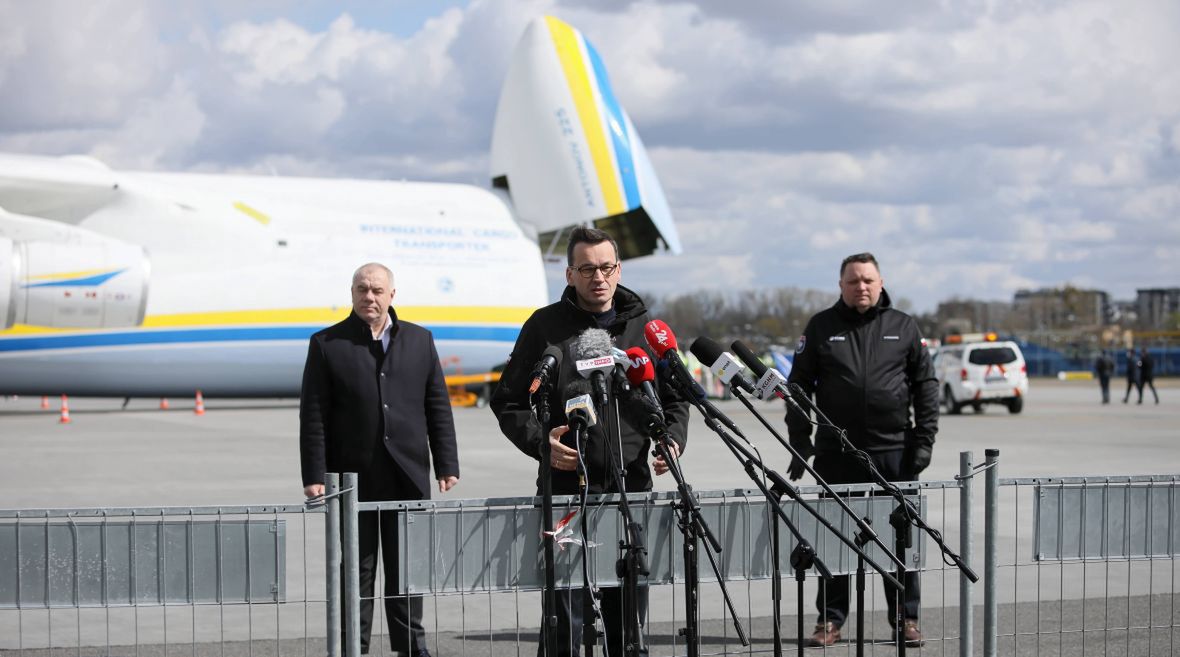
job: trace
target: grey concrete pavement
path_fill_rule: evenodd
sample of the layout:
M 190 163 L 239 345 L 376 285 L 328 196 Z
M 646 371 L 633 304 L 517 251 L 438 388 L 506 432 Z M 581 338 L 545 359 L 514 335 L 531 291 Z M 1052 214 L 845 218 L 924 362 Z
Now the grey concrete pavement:
M 194 416 L 191 400 L 172 400 L 172 411 L 157 411 L 158 400 L 132 400 L 126 411 L 116 399 L 71 399 L 72 423 L 58 425 L 56 408 L 41 412 L 36 397 L 0 401 L 0 508 L 184 506 L 234 504 L 298 504 L 301 500 L 297 439 L 298 409 L 294 400 L 206 400 L 207 414 Z M 1011 415 L 1002 407 L 985 407 L 984 413 L 942 417 L 933 465 L 922 478 L 945 481 L 958 472 L 958 452 L 971 449 L 980 463 L 985 448 L 1001 449 L 1001 476 L 1012 477 L 1173 473 L 1180 462 L 1180 385 L 1170 379 L 1159 382 L 1161 405 L 1100 405 L 1096 383 L 1034 380 L 1023 414 Z M 536 465 L 501 436 L 488 409 L 456 409 L 463 472 L 460 484 L 447 498 L 477 498 L 531 495 Z M 519 622 L 500 621 L 507 599 L 483 597 L 439 601 L 442 619 L 436 626 L 441 654 L 517 654 L 514 636 L 521 632 L 524 653 L 530 653 L 537 614 L 534 596 L 523 595 L 513 601 Z M 1112 608 L 1127 604 L 1109 596 L 1128 594 L 1132 610 L 1145 603 L 1158 581 L 1170 582 L 1175 600 L 1175 561 L 1166 561 L 1149 577 L 1104 573 L 1099 565 L 1080 576 L 1062 569 L 1043 594 L 1034 582 L 1043 578 L 1040 570 L 1006 570 L 1001 585 L 1007 615 L 1018 621 L 1039 609 L 1025 601 L 1056 595 L 1057 587 L 1096 578 L 1106 584 L 1101 598 Z M 752 487 L 737 462 L 698 418 L 693 421 L 688 450 L 682 462 L 687 480 L 698 490 Z M 283 635 L 323 635 L 322 607 L 313 602 L 302 609 L 262 612 L 254 636 L 271 636 L 269 640 L 226 644 L 226 654 L 303 654 L 303 641 L 277 640 L 264 621 L 273 616 Z M 929 636 L 942 636 L 941 619 L 954 628 L 958 581 L 952 572 L 924 575 L 924 622 Z M 745 430 L 770 464 L 785 472 L 788 455 L 742 405 L 732 401 L 718 404 Z M 653 654 L 670 654 L 679 593 L 664 591 L 652 599 Z M 736 588 L 742 613 L 753 617 L 756 650 L 769 650 L 764 582 Z M 1111 632 L 1058 635 L 1050 654 L 1080 654 L 1082 636 L 1088 636 L 1085 653 Z M 710 592 L 705 613 L 713 647 L 739 648 L 722 635 L 720 604 Z M 1028 529 L 1002 524 L 1003 562 L 1028 561 L 1015 535 Z M 308 563 L 305 589 L 290 586 L 293 599 L 314 598 L 323 574 L 322 564 Z M 193 654 L 182 632 L 184 616 L 197 616 L 183 607 L 168 610 L 180 654 Z M 1132 641 L 1110 640 L 1110 654 L 1147 654 L 1146 639 L 1132 631 Z M 1079 612 L 1080 602 L 1043 600 L 1038 613 L 1051 616 L 1062 608 L 1067 619 Z M 145 607 L 131 625 L 141 625 L 139 654 L 152 654 L 152 633 L 141 622 L 157 613 Z M 46 621 L 38 611 L 26 611 L 22 627 L 29 647 Z M 957 524 L 957 501 L 949 499 L 938 520 L 951 539 Z M 69 646 L 71 610 L 55 611 L 54 630 Z M 775 426 L 782 427 L 782 405 L 757 402 Z M 977 525 L 982 530 L 982 481 L 976 489 Z M 813 590 L 808 582 L 805 618 L 810 627 Z M 932 644 L 927 650 L 956 652 L 953 642 Z M 1029 654 L 1022 639 L 1008 642 L 1020 647 L 1000 654 Z M 795 613 L 793 590 L 788 585 L 785 611 Z M 667 476 L 657 478 L 657 489 L 671 490 L 674 484 Z M 883 639 L 885 623 L 877 618 L 872 629 Z M 0 639 L 0 649 L 14 647 L 11 634 Z M 982 539 L 976 539 L 976 565 L 980 570 Z M 231 628 L 241 629 L 240 615 L 232 614 Z M 455 622 L 469 628 L 466 635 L 453 632 Z M 309 545 L 322 539 L 313 525 Z M 892 648 L 877 645 L 870 654 L 883 654 Z M 1157 636 L 1149 654 L 1161 654 Z M 879 583 L 870 583 L 880 603 Z M 848 643 L 837 648 L 850 655 Z

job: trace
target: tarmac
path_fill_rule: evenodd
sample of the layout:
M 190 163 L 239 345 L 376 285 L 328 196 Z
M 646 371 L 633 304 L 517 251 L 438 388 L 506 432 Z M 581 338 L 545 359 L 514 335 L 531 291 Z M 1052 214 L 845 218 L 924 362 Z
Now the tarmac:
M 159 399 L 132 399 L 124 409 L 122 399 L 70 399 L 71 423 L 59 424 L 56 397 L 50 410 L 39 409 L 40 398 L 0 399 L 0 507 L 11 509 L 300 504 L 297 400 L 205 400 L 207 413 L 195 416 L 192 400 L 170 399 L 171 410 L 158 410 Z M 1161 403 L 1123 404 L 1117 380 L 1113 404 L 1100 404 L 1097 382 L 1033 379 L 1023 412 L 1012 416 L 1003 406 L 985 406 L 982 413 L 942 417 L 933 461 L 923 480 L 950 480 L 959 472 L 959 451 L 972 451 L 975 463 L 982 463 L 985 449 L 999 449 L 1001 477 L 1040 477 L 1172 474 L 1180 470 L 1180 380 L 1157 380 Z M 1124 579 L 1110 579 L 1100 601 L 1105 614 L 1084 627 L 1106 627 L 1102 631 L 1069 629 L 1082 612 L 1080 600 L 1034 602 L 1043 595 L 1014 571 L 1000 584 L 1007 601 L 1000 606 L 1001 633 L 1016 634 L 1000 641 L 1000 654 L 1171 654 L 1180 644 L 1174 558 L 1163 562 L 1169 573 L 1136 578 L 1127 565 Z M 460 484 L 443 499 L 527 496 L 533 494 L 536 465 L 502 437 L 488 408 L 456 408 L 462 474 Z M 434 654 L 531 654 L 536 617 L 527 601 L 519 607 L 517 628 L 494 623 L 485 631 L 452 631 L 444 622 L 432 636 Z M 686 479 L 696 490 L 751 488 L 744 471 L 716 437 L 695 417 L 682 464 Z M 180 641 L 166 651 L 143 637 L 134 648 L 71 649 L 61 654 L 319 654 L 322 639 L 277 639 L 211 644 Z M 769 619 L 762 604 L 749 605 L 752 648 L 741 648 L 714 600 L 708 600 L 703 629 L 707 651 L 769 651 Z M 957 591 L 952 580 L 937 597 L 924 594 L 923 626 L 930 640 L 923 652 L 958 653 L 957 638 L 940 639 L 944 622 L 950 636 L 957 625 Z M 745 431 L 771 466 L 784 473 L 790 457 L 748 410 L 734 400 L 718 404 Z M 675 623 L 657 612 L 653 594 L 652 654 L 684 654 L 684 645 L 675 636 Z M 34 648 L 37 622 L 30 611 L 22 623 L 21 655 L 50 654 Z M 1138 626 L 1145 613 L 1161 628 L 1129 632 L 1109 629 L 1129 618 Z M 754 402 L 782 434 L 782 403 Z M 11 635 L 0 637 L 0 654 L 19 646 Z M 893 654 L 894 646 L 878 642 L 866 654 Z M 1014 543 L 1019 528 L 1001 528 L 1001 540 Z M 794 638 L 794 619 L 784 615 L 784 637 Z M 872 624 L 878 640 L 884 640 L 884 621 L 877 617 Z M 475 602 L 475 619 L 498 601 Z M 956 511 L 939 519 L 944 527 L 957 527 Z M 796 612 L 789 580 L 784 612 Z M 657 490 L 675 489 L 668 476 L 657 478 Z M 805 613 L 808 633 L 813 620 L 809 588 Z M 1063 568 L 1057 579 L 1062 589 L 1072 576 Z M 742 598 L 760 594 L 758 589 L 741 588 Z M 851 642 L 836 646 L 842 654 L 852 654 Z M 981 509 L 982 485 L 976 488 L 976 507 Z M 1093 601 L 1087 600 L 1084 618 L 1089 619 Z M 1109 609 L 1121 610 L 1122 620 L 1113 619 Z M 1036 628 L 1053 634 L 1037 637 Z M 1094 577 L 1093 567 L 1080 580 Z

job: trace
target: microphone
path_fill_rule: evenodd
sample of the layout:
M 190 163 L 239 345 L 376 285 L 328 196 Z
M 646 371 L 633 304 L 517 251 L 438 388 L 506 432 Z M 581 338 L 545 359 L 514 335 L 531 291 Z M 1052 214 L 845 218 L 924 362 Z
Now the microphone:
M 690 352 L 703 363 L 708 364 L 711 370 L 723 383 L 737 387 L 751 394 L 756 394 L 754 386 L 743 374 L 743 366 L 731 353 L 723 352 L 720 345 L 709 338 L 703 336 L 696 338 L 690 348 Z
M 631 387 L 630 380 L 627 371 L 630 365 L 630 359 L 625 351 L 616 347 L 612 347 L 611 352 L 615 365 L 612 371 L 612 378 L 615 384 L 615 390 L 622 392 L 627 392 Z
M 582 456 L 589 441 L 589 434 L 588 429 L 597 423 L 597 419 L 590 393 L 590 385 L 586 380 L 578 378 L 569 381 L 564 390 L 566 420 L 570 430 L 562 438 L 562 443 L 580 452 L 579 456 L 578 483 L 579 487 L 584 487 L 586 483 L 586 474 L 582 460 Z
M 563 353 L 561 349 L 554 345 L 550 345 L 545 349 L 541 358 L 535 366 L 531 375 L 532 381 L 529 387 L 529 395 L 536 393 L 542 386 L 546 386 L 554 375 L 558 370 L 562 361 Z
M 644 393 L 636 388 L 628 393 L 619 397 L 619 412 L 622 420 L 648 438 L 652 440 L 664 440 L 667 436 L 667 426 L 663 418 L 661 409 Z
M 608 400 L 608 393 L 605 376 L 614 369 L 615 362 L 611 351 L 613 346 L 608 332 L 602 329 L 593 328 L 584 330 L 571 344 L 571 350 L 576 362 L 576 370 L 580 376 L 590 380 L 596 402 L 605 406 Z
M 630 347 L 625 353 L 628 362 L 626 372 L 627 378 L 632 387 L 641 389 L 645 396 L 651 400 L 661 418 L 663 417 L 663 410 L 653 385 L 655 378 L 655 371 L 647 352 L 639 347 Z
M 565 405 L 565 412 L 568 425 L 573 429 L 584 431 L 598 422 L 590 394 L 590 387 L 585 380 L 576 379 L 569 382 L 564 391 L 566 400 Z
M 767 400 L 774 395 L 785 401 L 805 417 L 809 417 L 808 413 L 800 406 L 791 393 L 791 387 L 798 389 L 798 394 L 807 397 L 798 384 L 788 384 L 785 378 L 776 369 L 767 367 L 741 340 L 736 340 L 730 345 L 734 352 L 751 370 L 759 378 L 755 386 L 756 393 L 760 399 Z
M 691 403 L 697 404 L 707 401 L 707 396 L 705 392 L 685 368 L 677 350 L 677 342 L 675 336 L 668 325 L 660 320 L 651 320 L 645 326 L 645 338 L 658 359 L 657 368 L 668 373 L 671 379 L 678 383 L 681 390 L 689 399 Z

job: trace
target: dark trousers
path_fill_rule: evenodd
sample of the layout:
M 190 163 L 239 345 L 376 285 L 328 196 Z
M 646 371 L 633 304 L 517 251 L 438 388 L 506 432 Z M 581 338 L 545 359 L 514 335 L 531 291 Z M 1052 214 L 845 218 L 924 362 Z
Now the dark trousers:
M 1136 380 L 1128 379 L 1127 386 L 1123 401 L 1125 403 L 1127 403 L 1130 397 L 1131 393 L 1133 389 L 1139 389 L 1140 393 L 1140 402 L 1142 397 L 1141 388 L 1141 384 Z M 1154 386 L 1153 389 L 1154 392 Z
M 1138 403 L 1142 403 L 1144 386 L 1150 387 L 1153 396 L 1156 404 L 1159 403 L 1158 393 L 1157 393 L 1153 383 L 1153 379 L 1143 379 L 1138 385 Z
M 850 593 L 849 588 L 850 576 L 834 576 L 829 585 L 821 578 L 816 600 L 819 623 L 832 622 L 838 627 L 843 625 L 849 612 Z M 813 464 L 818 475 L 831 485 L 870 482 L 871 478 L 860 463 L 839 453 L 823 453 L 816 456 Z M 912 479 L 903 458 L 903 450 L 899 449 L 883 452 L 869 453 L 876 468 L 889 481 L 904 481 Z M 907 571 L 904 580 L 904 615 L 906 619 L 918 619 L 920 608 L 920 590 L 919 577 L 917 571 Z M 896 599 L 896 589 L 886 584 L 885 593 L 891 625 L 895 617 Z M 887 538 L 892 532 L 880 531 L 883 541 L 892 548 Z
M 583 588 L 557 590 L 555 594 L 557 624 L 556 633 L 557 657 L 578 657 L 581 653 L 585 614 L 593 614 L 592 610 L 583 608 Z M 608 655 L 612 657 L 623 657 L 624 620 L 623 615 L 623 587 L 600 587 L 601 597 L 600 602 L 605 628 L 607 652 L 596 651 L 596 655 Z M 646 621 L 648 603 L 648 587 L 639 586 L 637 603 L 641 635 Z M 543 632 L 538 650 L 538 657 L 546 657 Z M 639 655 L 647 655 L 646 645 Z
M 1109 403 L 1110 399 L 1110 377 L 1099 375 L 1099 381 L 1102 394 L 1102 403 Z
M 420 596 L 399 596 L 400 582 L 397 561 L 398 529 L 398 513 L 391 511 L 369 511 L 360 513 L 358 518 L 360 605 L 360 641 L 362 653 L 368 653 L 373 625 L 374 595 L 378 558 L 380 552 L 384 574 L 384 603 L 391 649 L 396 652 L 415 655 L 427 645 L 422 623 L 422 600 Z M 381 501 L 407 499 L 419 499 L 421 495 L 405 476 L 371 475 L 360 473 L 358 498 L 363 501 Z

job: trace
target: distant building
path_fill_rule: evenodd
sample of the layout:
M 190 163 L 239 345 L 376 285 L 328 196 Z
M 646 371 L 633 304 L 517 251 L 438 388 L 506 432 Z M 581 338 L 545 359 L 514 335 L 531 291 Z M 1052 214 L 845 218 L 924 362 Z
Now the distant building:
M 970 299 L 952 299 L 938 303 L 936 314 L 939 320 L 940 334 L 963 333 L 991 331 L 1005 331 L 1010 329 L 1011 306 L 1008 302 L 998 301 L 985 301 Z
M 1013 297 L 1012 311 L 1014 328 L 1021 330 L 1048 330 L 1103 326 L 1110 321 L 1113 312 L 1109 296 L 1105 291 L 1081 289 L 1066 285 L 1062 288 L 1044 288 L 1036 290 L 1018 290 Z
M 1170 288 L 1155 288 L 1137 289 L 1137 296 L 1135 306 L 1140 326 L 1147 329 L 1158 329 L 1165 328 L 1172 315 L 1180 312 L 1180 286 Z

